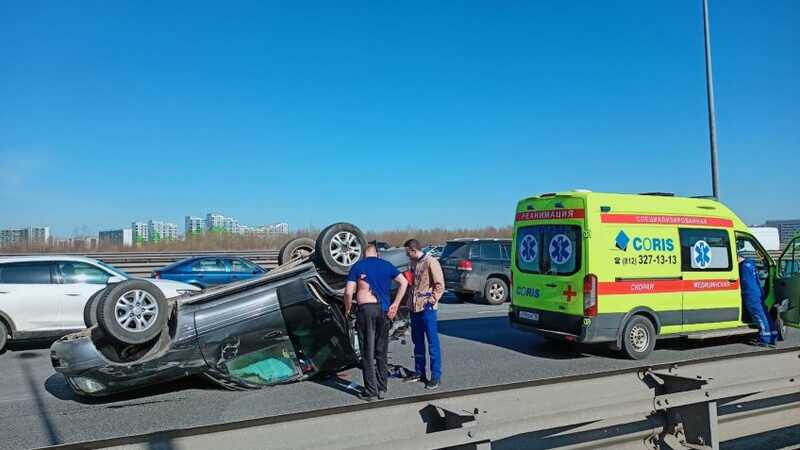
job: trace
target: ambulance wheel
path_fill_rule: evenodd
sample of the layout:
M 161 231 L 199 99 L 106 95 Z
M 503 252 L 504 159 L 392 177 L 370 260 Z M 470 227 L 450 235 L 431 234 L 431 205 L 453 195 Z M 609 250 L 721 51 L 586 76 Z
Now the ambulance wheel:
M 492 305 L 500 305 L 504 303 L 508 300 L 509 288 L 507 283 L 503 280 L 499 278 L 489 278 L 484 289 L 484 298 L 486 302 Z
M 652 351 L 655 345 L 656 339 L 656 334 L 655 329 L 651 321 L 644 317 L 639 315 L 631 317 L 625 327 L 622 335 L 623 351 L 628 358 L 638 360 L 646 358 Z

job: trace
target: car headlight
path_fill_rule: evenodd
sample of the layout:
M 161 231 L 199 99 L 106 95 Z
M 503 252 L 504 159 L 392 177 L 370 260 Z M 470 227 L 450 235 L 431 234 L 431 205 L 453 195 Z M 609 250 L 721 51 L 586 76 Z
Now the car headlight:
M 101 383 L 91 378 L 85 377 L 75 377 L 69 379 L 76 388 L 81 391 L 90 394 L 96 393 L 101 391 L 105 389 L 105 386 Z

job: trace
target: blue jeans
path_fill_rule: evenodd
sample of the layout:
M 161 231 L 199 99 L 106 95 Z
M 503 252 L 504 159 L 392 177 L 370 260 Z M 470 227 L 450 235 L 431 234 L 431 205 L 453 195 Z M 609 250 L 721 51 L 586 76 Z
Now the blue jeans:
M 411 333 L 414 346 L 415 369 L 416 373 L 422 376 L 426 376 L 426 351 L 425 344 L 427 339 L 428 348 L 427 348 L 430 359 L 431 377 L 432 381 L 441 379 L 441 352 L 438 334 L 437 319 L 437 311 L 432 309 L 431 305 L 426 305 L 425 310 L 421 312 L 411 312 Z

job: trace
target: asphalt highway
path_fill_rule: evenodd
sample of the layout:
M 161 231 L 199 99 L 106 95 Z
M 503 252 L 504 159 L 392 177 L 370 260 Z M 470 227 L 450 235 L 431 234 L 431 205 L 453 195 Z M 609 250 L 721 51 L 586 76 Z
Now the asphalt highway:
M 360 370 L 351 370 L 325 380 L 310 381 L 244 392 L 223 391 L 199 378 L 189 378 L 124 395 L 100 400 L 89 400 L 76 397 L 67 386 L 62 376 L 54 372 L 49 362 L 49 342 L 13 346 L 0 357 L 0 450 L 35 448 L 51 445 L 235 421 L 358 403 L 353 391 L 361 382 Z M 442 342 L 444 368 L 442 391 L 605 371 L 615 369 L 748 352 L 769 351 L 748 345 L 745 338 L 724 338 L 707 341 L 666 340 L 661 342 L 647 361 L 629 361 L 602 347 L 561 345 L 546 342 L 540 337 L 510 329 L 506 317 L 507 307 L 455 302 L 449 295 L 440 309 L 439 325 Z M 390 363 L 413 368 L 410 338 L 405 345 L 399 341 L 391 342 Z M 424 392 L 423 384 L 390 379 L 389 397 L 413 396 Z M 800 344 L 800 331 L 791 329 L 789 337 L 781 346 Z

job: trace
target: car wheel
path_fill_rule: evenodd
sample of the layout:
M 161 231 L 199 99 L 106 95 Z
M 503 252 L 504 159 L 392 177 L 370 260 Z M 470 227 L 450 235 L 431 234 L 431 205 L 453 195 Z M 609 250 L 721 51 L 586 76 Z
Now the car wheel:
M 454 293 L 457 299 L 463 302 L 467 302 L 471 301 L 474 297 L 474 293 L 460 292 L 456 292 Z
M 143 344 L 158 336 L 164 327 L 168 318 L 167 301 L 161 290 L 151 283 L 144 280 L 128 280 L 110 287 L 96 308 L 98 325 L 112 338 L 120 343 L 128 345 Z
M 324 228 L 317 238 L 315 245 L 315 259 L 327 270 L 338 275 L 347 275 L 350 269 L 363 255 L 366 245 L 366 238 L 359 228 L 349 223 L 337 223 Z
M 499 305 L 505 303 L 508 299 L 509 290 L 508 285 L 505 281 L 499 278 L 489 278 L 486 283 L 484 290 L 484 298 L 488 304 Z
M 8 341 L 9 331 L 4 322 L 0 321 L 0 354 L 4 353 L 6 345 Z
M 84 306 L 83 317 L 86 328 L 90 328 L 95 325 L 97 325 L 97 306 L 101 297 L 109 288 L 103 288 L 92 295 Z
M 313 253 L 315 246 L 315 239 L 302 237 L 293 239 L 284 244 L 281 248 L 278 255 L 278 264 L 282 265 L 295 260 L 309 256 Z
M 637 315 L 632 317 L 625 326 L 622 337 L 623 343 L 623 350 L 626 356 L 632 359 L 638 360 L 643 359 L 651 353 L 656 343 L 656 334 L 654 326 L 650 320 L 642 316 Z

